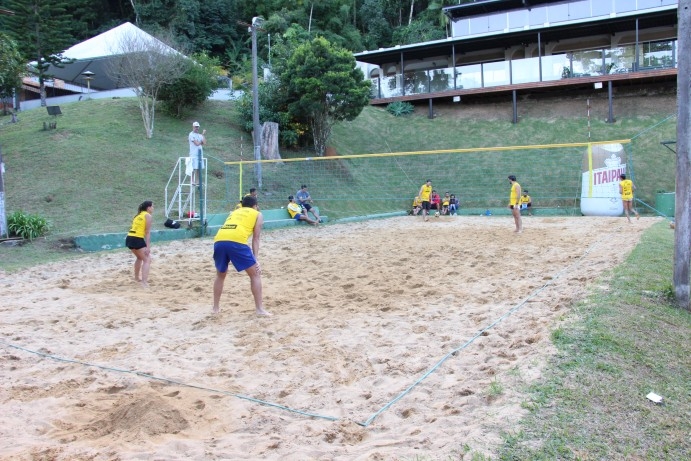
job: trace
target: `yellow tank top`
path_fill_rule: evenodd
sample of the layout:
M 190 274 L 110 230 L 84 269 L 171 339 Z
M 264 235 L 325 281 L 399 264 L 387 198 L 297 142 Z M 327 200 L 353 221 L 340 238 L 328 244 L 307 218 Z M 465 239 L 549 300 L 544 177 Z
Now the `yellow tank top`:
M 633 198 L 633 184 L 632 180 L 626 179 L 627 180 L 623 180 L 620 182 L 622 193 L 622 199 L 627 200 L 629 200 Z
M 520 184 L 516 182 L 515 181 L 512 185 L 511 189 L 510 200 L 510 205 L 518 205 L 519 203 L 519 194 L 518 192 L 520 188 Z
M 294 218 L 297 214 L 302 213 L 302 207 L 296 203 L 292 202 L 290 202 L 287 207 L 287 209 L 292 218 Z
M 214 242 L 221 241 L 230 241 L 245 244 L 247 244 L 249 238 L 252 234 L 257 220 L 260 213 L 253 208 L 247 207 L 243 207 L 232 212 L 221 227 L 214 238 Z
M 145 237 L 146 223 L 146 219 L 147 211 L 142 211 L 134 218 L 132 223 L 131 228 L 128 233 L 128 236 L 138 237 L 143 238 Z
M 432 190 L 432 186 L 428 186 L 427 184 L 423 185 L 421 189 L 420 196 L 421 201 L 430 201 L 430 198 Z

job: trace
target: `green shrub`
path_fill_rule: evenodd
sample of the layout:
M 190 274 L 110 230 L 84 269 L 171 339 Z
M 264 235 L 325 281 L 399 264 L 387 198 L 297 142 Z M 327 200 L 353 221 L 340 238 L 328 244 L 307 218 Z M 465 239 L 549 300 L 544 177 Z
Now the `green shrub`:
M 9 237 L 20 237 L 26 239 L 32 240 L 46 234 L 49 229 L 49 224 L 46 218 L 36 215 L 30 215 L 20 211 L 15 211 L 8 216 L 7 218 Z
M 398 117 L 399 116 L 407 115 L 413 113 L 415 107 L 410 103 L 402 101 L 396 101 L 387 105 L 386 110 L 393 115 Z

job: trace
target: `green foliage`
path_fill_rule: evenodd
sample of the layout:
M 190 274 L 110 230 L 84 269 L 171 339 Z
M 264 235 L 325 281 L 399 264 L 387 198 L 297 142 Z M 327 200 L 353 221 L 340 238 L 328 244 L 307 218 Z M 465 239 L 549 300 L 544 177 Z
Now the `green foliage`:
M 38 215 L 32 215 L 25 213 L 22 211 L 16 211 L 7 216 L 7 218 L 9 237 L 19 237 L 30 240 L 33 240 L 46 234 L 49 230 L 49 224 L 46 218 Z
M 286 62 L 280 73 L 281 90 L 292 118 L 310 126 L 317 155 L 323 155 L 334 124 L 340 121 L 354 120 L 369 102 L 370 83 L 364 79 L 362 71 L 355 67 L 355 60 L 349 51 L 334 46 L 325 39 L 319 37 L 310 42 L 300 45 Z
M 414 113 L 414 105 L 408 102 L 402 101 L 396 101 L 387 105 L 386 110 L 393 115 L 397 117 Z
M 278 80 L 274 79 L 260 83 L 258 92 L 259 102 L 259 123 L 272 122 L 278 123 L 279 127 L 279 141 L 281 146 L 292 148 L 296 147 L 305 141 L 305 135 L 309 129 L 307 126 L 291 118 L 280 92 Z M 253 95 L 251 91 L 246 91 L 238 102 L 237 109 L 243 121 L 243 126 L 246 132 L 251 133 L 253 129 Z
M 0 98 L 4 101 L 12 97 L 15 88 L 18 88 L 21 82 L 21 76 L 24 71 L 25 64 L 18 50 L 16 43 L 5 34 L 0 33 Z M 2 109 L 6 115 L 7 112 L 5 104 Z
M 198 107 L 211 95 L 218 86 L 218 80 L 221 75 L 221 71 L 218 59 L 209 57 L 204 54 L 198 54 L 191 56 L 194 62 L 179 79 L 171 83 L 162 85 L 158 99 L 163 102 L 163 109 L 171 115 L 178 117 L 184 116 L 185 112 Z
M 417 20 L 406 26 L 400 27 L 395 30 L 393 34 L 393 41 L 402 45 L 406 45 L 423 42 L 444 39 L 446 36 L 445 31 L 436 25 L 426 21 Z
M 22 55 L 26 61 L 34 62 L 31 71 L 37 75 L 40 83 L 42 99 L 45 99 L 44 79 L 51 77 L 48 72 L 50 65 L 61 67 L 64 59 L 61 53 L 76 42 L 74 34 L 81 26 L 80 22 L 75 21 L 71 12 L 76 11 L 84 4 L 85 0 L 60 1 L 22 0 L 8 0 L 5 5 L 10 10 L 16 13 L 10 16 L 3 16 L 1 25 L 16 42 Z
M 377 49 L 381 44 L 390 42 L 392 34 L 392 25 L 387 22 L 384 17 L 385 11 L 384 6 L 380 0 L 364 0 L 363 4 L 360 10 L 360 15 L 364 32 L 366 32 L 363 38 L 366 49 Z

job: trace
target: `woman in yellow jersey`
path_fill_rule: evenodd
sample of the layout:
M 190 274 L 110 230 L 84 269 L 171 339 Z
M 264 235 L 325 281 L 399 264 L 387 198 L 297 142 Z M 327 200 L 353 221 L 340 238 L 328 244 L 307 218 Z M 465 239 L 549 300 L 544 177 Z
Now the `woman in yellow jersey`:
M 130 229 L 127 235 L 125 244 L 136 257 L 134 265 L 134 276 L 136 281 L 140 282 L 144 287 L 148 286 L 148 278 L 151 260 L 150 247 L 150 234 L 152 218 L 153 205 L 153 201 L 145 201 L 139 206 L 137 214 L 134 218 Z
M 640 217 L 637 211 L 633 207 L 633 200 L 634 196 L 635 186 L 631 180 L 626 178 L 625 174 L 620 174 L 619 192 L 621 195 L 623 206 L 624 211 L 627 218 L 628 222 L 631 222 L 630 216 L 630 212 L 634 213 L 637 219 Z
M 261 231 L 263 224 L 263 216 L 257 209 L 257 199 L 251 195 L 246 195 L 242 201 L 242 208 L 234 210 L 228 217 L 214 238 L 214 250 L 213 257 L 217 273 L 213 288 L 213 314 L 218 313 L 220 308 L 220 300 L 229 263 L 233 264 L 237 272 L 245 271 L 250 279 L 251 291 L 254 299 L 256 314 L 266 316 L 272 315 L 263 308 L 261 270 L 256 258 L 259 252 Z M 252 247 L 248 245 L 249 236 L 252 236 Z
M 419 213 L 422 208 L 422 202 L 419 196 L 416 196 L 413 201 L 412 206 L 412 211 L 408 214 L 416 215 Z
M 515 233 L 522 233 L 522 221 L 520 212 L 520 208 L 521 187 L 517 180 L 516 175 L 509 175 L 508 178 L 511 184 L 510 200 L 509 207 L 511 211 L 514 218 L 515 226 Z

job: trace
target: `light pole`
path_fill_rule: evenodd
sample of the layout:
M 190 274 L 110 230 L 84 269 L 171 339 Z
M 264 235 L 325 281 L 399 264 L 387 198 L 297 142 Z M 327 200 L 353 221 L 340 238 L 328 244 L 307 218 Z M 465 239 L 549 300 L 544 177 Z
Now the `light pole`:
M 84 79 L 87 83 L 87 99 L 89 99 L 90 95 L 90 82 L 94 77 L 95 73 L 91 71 L 88 70 L 82 73 L 83 77 L 84 75 Z
M 263 22 L 263 18 L 259 17 L 254 17 L 250 28 L 252 41 L 252 68 L 253 90 L 253 120 L 254 142 L 254 158 L 256 162 L 255 167 L 258 188 L 262 188 L 262 170 L 260 161 L 261 159 L 261 137 L 259 117 L 259 104 L 258 81 L 257 58 L 257 30 Z

